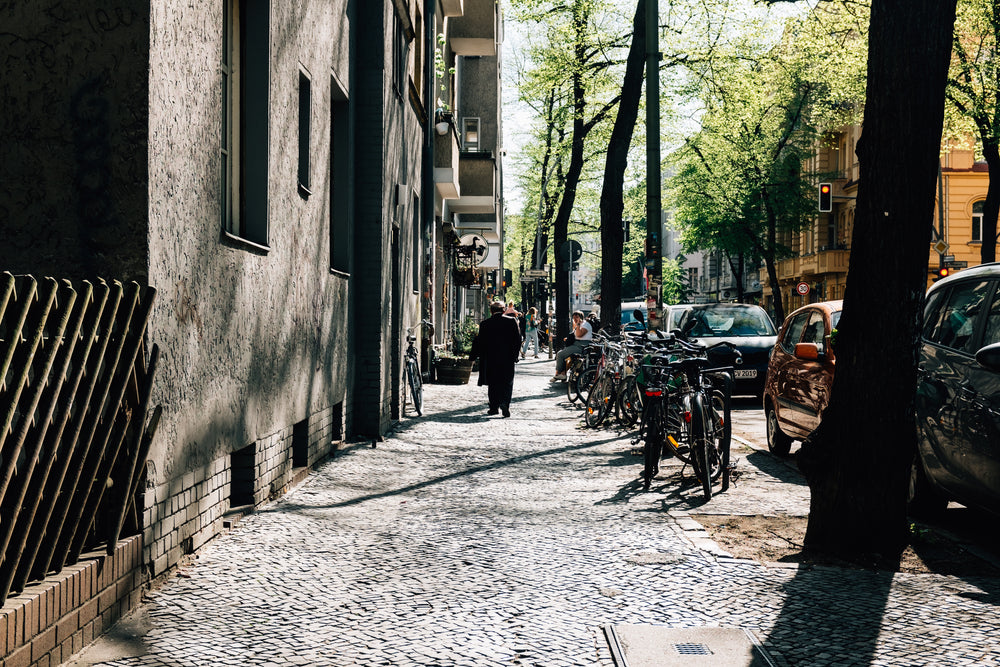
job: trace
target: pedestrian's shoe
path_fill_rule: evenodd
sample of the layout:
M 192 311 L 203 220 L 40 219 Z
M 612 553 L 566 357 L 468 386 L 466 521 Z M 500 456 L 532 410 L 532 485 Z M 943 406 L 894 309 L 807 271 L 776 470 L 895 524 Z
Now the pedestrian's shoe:
M 495 415 L 499 414 L 499 410 L 492 408 L 488 410 L 487 415 Z
M 537 358 L 536 359 L 538 358 L 538 354 L 535 354 L 533 358 Z
M 509 408 L 503 406 L 502 411 L 503 417 L 506 418 L 510 417 L 510 412 Z
M 557 374 L 552 378 L 551 378 L 550 382 L 554 382 L 565 381 L 567 378 L 565 373 L 561 374 Z

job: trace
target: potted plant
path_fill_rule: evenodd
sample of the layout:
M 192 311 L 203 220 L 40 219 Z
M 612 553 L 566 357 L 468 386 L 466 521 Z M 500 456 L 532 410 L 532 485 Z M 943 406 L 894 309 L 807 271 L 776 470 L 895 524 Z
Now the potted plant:
M 446 384 L 468 384 L 473 368 L 473 363 L 468 357 L 473 342 L 478 333 L 478 323 L 471 317 L 466 317 L 453 332 L 452 352 L 444 352 L 436 358 L 436 373 L 438 382 Z

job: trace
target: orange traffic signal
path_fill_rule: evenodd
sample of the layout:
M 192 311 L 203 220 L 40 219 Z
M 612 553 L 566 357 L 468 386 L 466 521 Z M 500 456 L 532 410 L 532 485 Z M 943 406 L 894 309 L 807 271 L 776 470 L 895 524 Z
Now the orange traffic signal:
M 832 212 L 832 187 L 830 183 L 819 183 L 819 201 L 818 208 L 819 212 Z

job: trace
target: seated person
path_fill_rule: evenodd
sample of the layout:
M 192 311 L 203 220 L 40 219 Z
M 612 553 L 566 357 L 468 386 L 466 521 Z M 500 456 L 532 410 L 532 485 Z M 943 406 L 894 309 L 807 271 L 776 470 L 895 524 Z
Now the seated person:
M 575 354 L 581 354 L 587 342 L 593 340 L 593 328 L 587 321 L 582 311 L 574 311 L 572 315 L 573 326 L 574 343 L 563 348 L 556 356 L 556 373 L 551 381 L 554 382 L 562 380 L 566 380 L 566 374 L 567 358 Z

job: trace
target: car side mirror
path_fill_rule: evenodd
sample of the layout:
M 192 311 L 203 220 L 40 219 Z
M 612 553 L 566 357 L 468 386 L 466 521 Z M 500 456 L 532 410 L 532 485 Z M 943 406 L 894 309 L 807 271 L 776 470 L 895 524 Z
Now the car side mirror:
M 984 347 L 977 351 L 975 357 L 978 363 L 989 370 L 1000 373 L 1000 343 L 995 343 Z
M 815 343 L 797 343 L 795 346 L 794 356 L 801 359 L 814 361 L 819 359 L 821 352 L 818 345 Z

